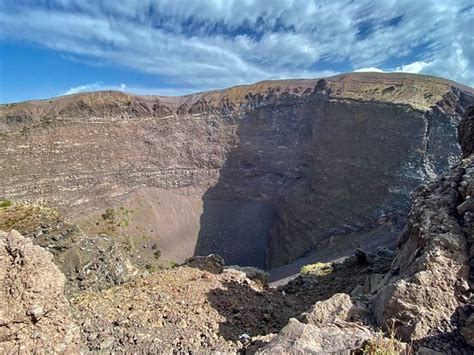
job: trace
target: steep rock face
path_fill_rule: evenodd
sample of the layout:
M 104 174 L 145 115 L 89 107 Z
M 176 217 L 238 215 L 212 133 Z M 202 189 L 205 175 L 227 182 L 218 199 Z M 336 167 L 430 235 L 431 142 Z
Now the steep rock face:
M 52 255 L 34 244 L 15 231 L 8 233 L 0 231 L 0 352 L 5 354 L 22 353 L 79 353 L 80 349 L 79 329 L 73 322 L 69 312 L 69 306 L 64 296 L 65 277 L 52 261 Z
M 422 186 L 415 191 L 413 204 L 406 227 L 399 241 L 400 249 L 390 271 L 386 276 L 384 285 L 377 293 L 373 303 L 374 315 L 381 326 L 395 329 L 398 336 L 405 340 L 417 340 L 421 344 L 432 347 L 439 343 L 450 343 L 455 348 L 462 348 L 463 339 L 472 345 L 472 319 L 467 318 L 472 312 L 472 278 L 474 207 L 473 203 L 474 181 L 474 157 L 470 151 L 474 137 L 473 132 L 470 128 L 474 111 L 469 107 L 460 126 L 459 138 L 465 157 L 456 167 L 430 184 Z
M 175 98 L 143 97 L 111 92 L 73 95 L 53 100 L 2 106 L 0 112 L 1 143 L 4 149 L 0 155 L 1 197 L 23 200 L 46 200 L 64 210 L 73 218 L 102 210 L 112 205 L 127 204 L 141 216 L 140 225 L 146 225 L 165 256 L 174 256 L 179 261 L 193 253 L 206 255 L 215 252 L 223 256 L 227 263 L 272 267 L 288 263 L 314 248 L 328 248 L 331 236 L 372 230 L 384 225 L 386 234 L 395 236 L 409 207 L 409 192 L 423 180 L 445 170 L 460 153 L 455 138 L 455 127 L 462 109 L 472 98 L 472 90 L 441 79 L 407 75 L 352 74 L 319 80 L 276 81 Z M 155 196 L 150 208 L 166 218 L 160 224 L 145 204 L 149 196 Z M 185 255 L 176 252 L 176 248 L 187 250 Z

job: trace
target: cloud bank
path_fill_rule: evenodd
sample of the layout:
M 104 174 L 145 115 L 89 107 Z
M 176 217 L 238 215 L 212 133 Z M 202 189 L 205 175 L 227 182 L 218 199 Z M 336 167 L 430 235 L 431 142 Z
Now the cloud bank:
M 91 62 L 118 65 L 159 77 L 161 82 L 177 84 L 195 89 L 210 89 L 267 79 L 328 76 L 343 71 L 363 70 L 382 71 L 401 71 L 436 75 L 474 86 L 474 41 L 472 27 L 474 9 L 471 0 L 452 0 L 448 2 L 422 0 L 350 1 L 318 1 L 274 0 L 270 2 L 253 0 L 145 0 L 99 1 L 77 0 L 3 0 L 0 5 L 0 39 L 29 42 Z M 94 89 L 96 83 L 87 88 L 72 88 L 69 91 Z

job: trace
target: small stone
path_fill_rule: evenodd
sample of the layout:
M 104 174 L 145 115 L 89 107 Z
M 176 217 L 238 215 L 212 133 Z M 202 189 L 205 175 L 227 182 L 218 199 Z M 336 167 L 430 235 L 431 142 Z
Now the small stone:
M 111 348 L 114 343 L 114 338 L 112 337 L 106 337 L 100 344 L 100 350 L 105 350 Z
M 46 313 L 44 309 L 41 305 L 36 304 L 32 306 L 27 313 L 29 315 L 30 315 L 35 323 L 39 321 L 45 314 Z

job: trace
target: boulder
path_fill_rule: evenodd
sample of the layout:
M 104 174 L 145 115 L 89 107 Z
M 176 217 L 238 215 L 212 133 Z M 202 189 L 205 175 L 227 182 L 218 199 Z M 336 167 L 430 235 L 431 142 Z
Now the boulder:
M 227 266 L 226 265 L 225 270 L 230 269 L 236 270 L 242 272 L 246 275 L 246 277 L 258 283 L 263 286 L 263 285 L 267 285 L 268 283 L 269 274 L 266 272 L 260 269 L 254 267 L 246 266 L 230 265 L 232 266 Z
M 304 314 L 302 318 L 305 323 L 316 325 L 320 325 L 327 324 L 332 322 L 341 321 L 346 321 L 350 312 L 351 308 L 353 307 L 353 303 L 349 295 L 341 293 L 336 294 L 327 300 L 318 302 L 314 305 L 310 311 Z
M 0 353 L 35 353 L 39 351 L 43 353 L 80 353 L 79 329 L 74 323 L 69 313 L 69 306 L 64 296 L 65 278 L 53 261 L 53 256 L 42 248 L 34 245 L 30 241 L 14 230 L 9 233 L 0 232 Z
M 216 254 L 211 254 L 207 256 L 197 256 L 189 258 L 185 260 L 185 265 L 189 267 L 197 268 L 201 270 L 210 272 L 215 274 L 219 274 L 223 272 L 225 263 L 224 264 L 224 259 L 220 256 Z
M 293 318 L 287 324 L 279 333 L 259 352 L 263 354 L 309 354 L 348 353 L 361 347 L 364 342 L 372 337 L 371 331 L 366 328 L 353 323 L 343 322 L 332 323 L 318 326 L 310 324 L 304 324 Z

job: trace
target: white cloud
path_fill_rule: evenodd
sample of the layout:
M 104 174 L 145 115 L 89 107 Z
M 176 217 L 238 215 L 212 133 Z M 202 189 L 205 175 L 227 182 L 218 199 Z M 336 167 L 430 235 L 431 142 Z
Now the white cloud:
M 385 71 L 379 68 L 373 67 L 368 67 L 366 68 L 355 69 L 354 72 L 383 72 Z
M 400 66 L 394 69 L 393 71 L 400 72 L 414 73 L 419 74 L 417 73 L 422 73 L 424 69 L 429 68 L 429 66 L 433 63 L 431 62 L 417 61 L 412 63 Z
M 68 90 L 59 94 L 60 95 L 66 95 L 75 94 L 83 92 L 101 91 L 106 90 L 119 91 L 137 94 L 142 95 L 149 95 L 172 96 L 176 96 L 188 94 L 195 92 L 195 90 L 184 89 L 170 88 L 149 88 L 141 87 L 129 86 L 121 82 L 119 85 L 106 85 L 102 82 L 96 82 L 77 86 L 69 88 Z
M 339 66 L 375 70 L 418 72 L 442 76 L 474 86 L 474 39 L 470 29 L 473 18 L 472 0 L 451 0 L 449 4 L 422 0 L 378 1 L 361 0 L 356 2 L 275 0 L 271 2 L 252 0 L 160 0 L 124 1 L 106 0 L 94 2 L 86 0 L 60 0 L 28 1 L 4 0 L 0 6 L 0 38 L 29 41 L 71 55 L 127 67 L 157 76 L 169 83 L 197 90 L 222 87 L 261 80 L 294 77 L 318 77 L 337 73 Z M 321 61 L 331 70 L 319 70 L 318 65 Z M 404 64 L 389 68 L 384 67 L 387 62 Z M 386 25 L 398 17 L 399 25 Z
M 375 67 L 362 68 L 353 70 L 355 72 L 378 72 L 383 73 L 398 72 L 402 72 L 418 74 L 421 73 L 432 65 L 432 62 L 415 61 L 415 62 L 393 68 L 383 69 Z
M 72 87 L 68 90 L 66 92 L 62 93 L 62 95 L 66 95 L 75 94 L 83 92 L 94 91 L 103 90 L 103 87 L 101 82 L 97 82 L 95 83 L 85 84 L 80 86 Z

